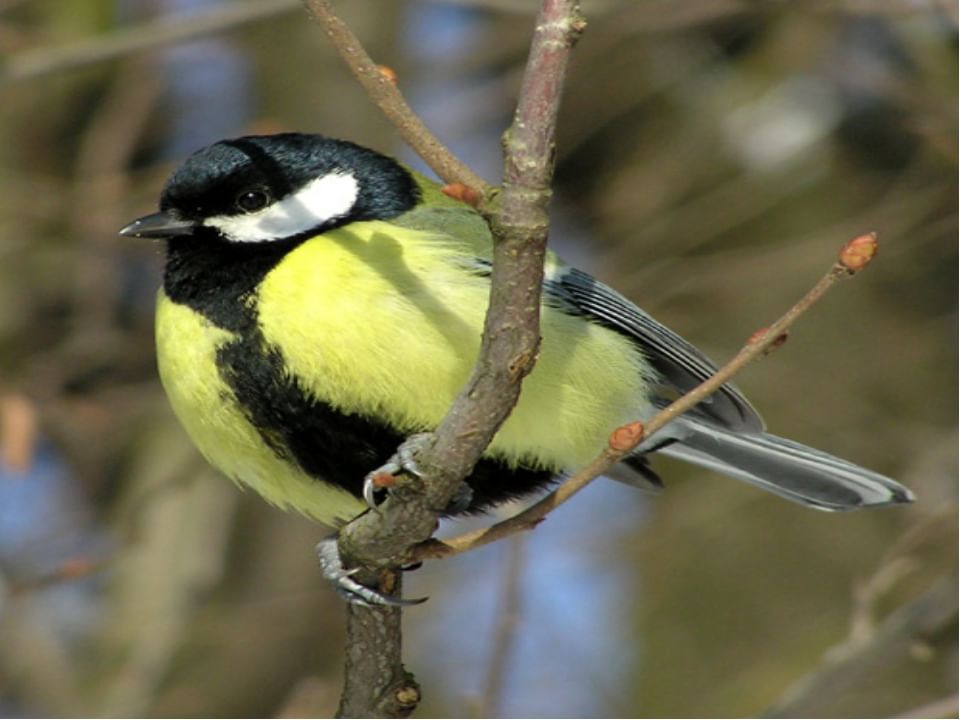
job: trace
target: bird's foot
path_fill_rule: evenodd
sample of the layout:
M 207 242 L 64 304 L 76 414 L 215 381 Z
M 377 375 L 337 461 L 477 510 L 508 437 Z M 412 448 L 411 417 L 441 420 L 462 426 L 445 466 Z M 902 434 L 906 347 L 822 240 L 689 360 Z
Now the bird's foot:
M 416 477 L 420 477 L 422 473 L 414 456 L 425 446 L 430 437 L 430 433 L 419 433 L 410 436 L 403 441 L 393 456 L 384 464 L 366 475 L 363 484 L 363 497 L 369 508 L 376 508 L 378 495 L 384 493 L 389 486 L 385 481 L 386 477 L 394 477 L 400 473 L 407 473 Z
M 450 500 L 447 506 L 443 511 L 443 515 L 450 516 L 459 515 L 469 510 L 474 498 L 474 492 L 471 486 L 465 482 L 461 482 L 457 488 L 454 495 Z
M 349 603 L 367 607 L 382 606 L 404 607 L 424 603 L 428 598 L 404 599 L 391 596 L 362 584 L 352 578 L 360 568 L 346 569 L 341 558 L 336 534 L 320 541 L 315 548 L 323 576 L 333 584 L 337 593 Z

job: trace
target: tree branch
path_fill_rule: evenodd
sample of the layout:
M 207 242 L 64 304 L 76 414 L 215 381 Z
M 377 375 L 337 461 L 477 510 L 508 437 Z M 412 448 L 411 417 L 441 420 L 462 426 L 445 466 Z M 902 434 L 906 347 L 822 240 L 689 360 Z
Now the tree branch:
M 402 667 L 401 612 L 398 607 L 366 607 L 350 604 L 347 608 L 347 630 L 344 684 L 337 716 L 341 718 L 356 718 L 377 717 L 400 718 L 409 716 L 419 702 L 420 690 L 413 676 Z
M 784 718 L 829 716 L 831 706 L 846 696 L 867 678 L 875 677 L 880 670 L 894 666 L 908 656 L 917 643 L 928 643 L 954 629 L 957 618 L 956 578 L 943 578 L 933 583 L 921 596 L 895 610 L 869 638 L 852 646 L 844 647 L 842 652 L 832 653 L 821 667 L 799 681 L 773 706 L 759 716 L 766 718 Z
M 409 547 L 430 537 L 436 528 L 438 515 L 448 504 L 516 403 L 523 378 L 532 370 L 539 345 L 539 314 L 554 159 L 554 135 L 570 50 L 585 26 L 577 0 L 543 0 L 538 16 L 518 105 L 512 125 L 504 139 L 505 157 L 502 195 L 495 200 L 484 181 L 468 171 L 439 143 L 413 114 L 392 83 L 372 61 L 349 30 L 333 14 L 328 0 L 303 0 L 312 18 L 319 22 L 376 103 L 397 126 L 403 136 L 443 178 L 479 190 L 488 202 L 483 208 L 494 236 L 491 294 L 480 351 L 472 376 L 417 458 L 424 476 L 413 482 L 401 475 L 387 500 L 379 508 L 356 519 L 341 530 L 338 541 L 343 555 L 366 570 L 354 578 L 368 584 L 378 583 L 387 593 L 397 577 L 395 571 L 377 572 L 375 568 L 397 568 Z M 368 686 L 381 683 L 386 668 L 392 668 L 388 674 L 401 677 L 399 618 L 378 608 L 351 607 L 348 616 L 348 642 L 361 635 L 356 626 L 371 623 L 364 664 L 348 661 L 346 689 Z M 371 693 L 367 693 L 364 705 L 341 705 L 341 712 L 377 713 Z M 350 645 L 348 658 L 357 651 Z
M 372 60 L 355 35 L 334 12 L 328 0 L 304 0 L 304 5 L 310 18 L 322 28 L 352 72 L 377 106 L 394 125 L 403 139 L 441 178 L 451 183 L 461 183 L 473 189 L 484 197 L 490 196 L 495 189 L 476 174 L 437 139 L 409 106 L 392 79 Z
M 659 412 L 646 423 L 635 422 L 613 431 L 608 446 L 589 463 L 561 484 L 552 492 L 520 513 L 490 527 L 445 540 L 430 539 L 413 549 L 406 561 L 412 562 L 445 557 L 465 552 L 520 532 L 532 529 L 551 512 L 631 453 L 644 440 L 715 392 L 752 361 L 766 354 L 785 340 L 787 331 L 804 314 L 840 279 L 851 275 L 866 266 L 878 250 L 876 234 L 870 233 L 853 238 L 843 246 L 834 264 L 808 292 L 771 326 L 755 333 L 734 357 L 707 380 Z

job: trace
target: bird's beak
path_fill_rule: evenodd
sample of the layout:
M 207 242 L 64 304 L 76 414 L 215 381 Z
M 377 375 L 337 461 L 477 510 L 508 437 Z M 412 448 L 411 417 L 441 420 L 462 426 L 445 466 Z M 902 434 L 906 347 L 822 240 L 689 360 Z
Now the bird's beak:
M 176 236 L 191 235 L 197 226 L 196 222 L 178 219 L 166 212 L 158 212 L 138 219 L 121 229 L 118 233 L 123 236 L 142 238 L 167 238 Z

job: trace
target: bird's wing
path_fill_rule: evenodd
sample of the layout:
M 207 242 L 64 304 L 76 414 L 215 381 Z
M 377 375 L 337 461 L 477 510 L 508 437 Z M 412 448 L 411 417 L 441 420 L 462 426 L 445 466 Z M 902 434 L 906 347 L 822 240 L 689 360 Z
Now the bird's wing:
M 598 323 L 624 335 L 637 344 L 653 367 L 657 370 L 666 386 L 663 397 L 655 399 L 654 404 L 662 405 L 672 400 L 670 391 L 686 393 L 711 376 L 716 370 L 714 363 L 694 346 L 646 313 L 620 294 L 584 272 L 558 264 L 550 270 L 544 286 L 545 300 L 556 304 L 557 308 L 581 313 Z M 728 383 L 710 398 L 698 406 L 697 413 L 733 430 L 759 432 L 764 429 L 764 423 L 755 409 L 736 387 Z

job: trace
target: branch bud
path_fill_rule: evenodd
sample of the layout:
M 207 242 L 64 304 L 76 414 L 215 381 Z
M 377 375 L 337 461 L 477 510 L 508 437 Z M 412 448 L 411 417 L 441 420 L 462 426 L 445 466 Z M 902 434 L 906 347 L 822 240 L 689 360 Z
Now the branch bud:
M 754 332 L 747 341 L 747 346 L 752 346 L 757 344 L 763 342 L 769 332 L 769 327 L 763 327 Z M 788 333 L 784 332 L 771 341 L 769 346 L 764 350 L 763 354 L 766 355 L 774 351 L 786 343 L 788 337 Z
M 443 186 L 440 191 L 449 197 L 477 208 L 480 201 L 480 196 L 477 191 L 461 183 L 454 183 Z
M 636 447 L 643 439 L 645 434 L 645 428 L 642 422 L 636 421 L 622 426 L 613 431 L 608 441 L 610 449 L 618 453 L 625 453 L 630 451 Z
M 878 251 L 878 241 L 876 232 L 871 232 L 859 236 L 847 242 L 841 250 L 838 259 L 839 263 L 851 274 L 860 271 L 869 264 Z
M 418 688 L 412 685 L 409 685 L 402 687 L 396 691 L 395 698 L 398 704 L 403 707 L 414 707 L 419 703 L 420 697 L 420 692 Z
M 387 80 L 391 85 L 396 86 L 398 85 L 398 76 L 395 70 L 388 66 L 384 65 L 377 65 L 377 69 L 383 78 Z

